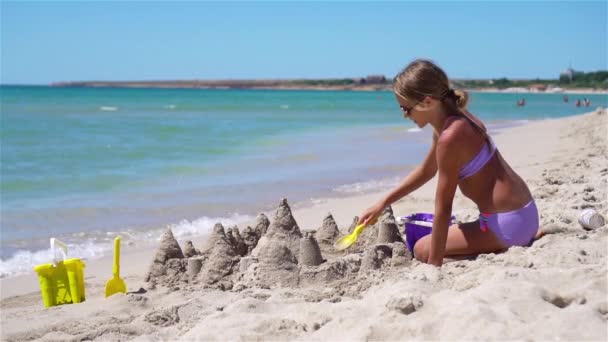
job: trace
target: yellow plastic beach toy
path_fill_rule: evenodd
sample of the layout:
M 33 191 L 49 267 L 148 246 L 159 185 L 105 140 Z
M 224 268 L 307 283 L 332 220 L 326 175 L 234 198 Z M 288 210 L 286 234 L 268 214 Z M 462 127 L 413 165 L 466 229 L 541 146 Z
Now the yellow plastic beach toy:
M 366 226 L 361 224 L 357 225 L 352 233 L 343 237 L 337 241 L 334 245 L 334 248 L 339 251 L 343 250 L 349 247 L 355 243 L 356 242 L 359 235 L 364 229 Z
M 45 307 L 49 307 L 64 304 L 85 302 L 84 269 L 85 265 L 80 259 L 76 258 L 67 259 L 67 247 L 63 242 L 51 237 L 50 242 L 53 255 L 55 255 L 55 247 L 58 246 L 62 252 L 63 256 L 63 260 L 52 263 L 42 264 L 35 266 L 34 269 L 38 274 L 42 296 Z
M 120 247 L 121 237 L 117 236 L 114 241 L 114 256 L 113 273 L 113 277 L 107 281 L 106 285 L 105 296 L 108 297 L 116 293 L 126 293 L 127 289 L 126 284 L 122 278 L 120 278 Z

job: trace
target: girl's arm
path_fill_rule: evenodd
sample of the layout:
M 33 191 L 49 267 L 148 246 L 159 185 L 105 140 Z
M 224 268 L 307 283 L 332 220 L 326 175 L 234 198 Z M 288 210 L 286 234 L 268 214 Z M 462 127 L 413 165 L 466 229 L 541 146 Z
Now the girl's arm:
M 458 146 L 454 132 L 445 132 L 438 141 L 437 146 L 437 152 L 438 180 L 435 201 L 435 209 L 429 254 L 429 258 L 427 262 L 436 266 L 442 265 L 446 244 L 452 209 L 452 205 L 458 182 L 458 175 L 461 165 L 459 153 L 456 147 Z

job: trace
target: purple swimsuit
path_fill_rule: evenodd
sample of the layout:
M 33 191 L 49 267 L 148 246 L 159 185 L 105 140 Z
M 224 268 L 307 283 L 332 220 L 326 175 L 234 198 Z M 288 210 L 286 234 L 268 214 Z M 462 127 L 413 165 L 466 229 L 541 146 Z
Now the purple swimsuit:
M 480 229 L 485 232 L 490 229 L 505 246 L 526 246 L 531 242 L 539 227 L 539 214 L 533 199 L 523 207 L 517 210 L 501 213 L 480 213 Z M 496 146 L 490 137 L 488 137 L 489 143 L 484 144 L 481 150 L 472 160 L 462 167 L 459 173 L 459 181 L 467 178 L 475 174 L 488 163 L 496 151 Z
M 539 227 L 539 213 L 533 199 L 522 208 L 509 212 L 490 214 L 480 213 L 480 227 L 484 232 L 490 229 L 505 246 L 528 246 L 532 241 Z
M 493 156 L 496 150 L 496 146 L 490 137 L 488 135 L 489 144 L 486 142 L 479 153 L 470 161 L 462 167 L 459 173 L 459 181 L 469 177 L 475 174 L 488 163 Z
M 506 247 L 517 246 L 526 246 L 530 244 L 539 228 L 539 215 L 534 200 L 532 200 L 521 208 L 513 211 L 501 213 L 480 213 L 479 219 L 480 225 L 480 229 L 485 233 L 489 228 L 495 235 Z M 475 174 L 485 166 L 491 159 L 494 155 L 497 149 L 492 139 L 488 136 L 489 143 L 484 144 L 481 150 L 474 158 L 461 168 L 459 175 L 459 182 Z M 411 226 L 409 235 L 406 228 L 406 235 L 408 243 L 408 247 L 413 253 L 413 248 L 416 242 L 422 237 L 431 233 L 431 228 Z

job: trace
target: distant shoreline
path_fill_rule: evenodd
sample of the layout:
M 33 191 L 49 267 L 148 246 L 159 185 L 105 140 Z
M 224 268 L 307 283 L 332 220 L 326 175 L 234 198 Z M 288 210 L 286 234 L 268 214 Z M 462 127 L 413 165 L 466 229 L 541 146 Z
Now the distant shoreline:
M 293 80 L 213 80 L 209 81 L 203 80 L 173 81 L 77 81 L 52 83 L 50 87 L 93 88 L 147 88 L 170 89 L 247 89 L 270 90 L 298 90 L 339 91 L 392 91 L 392 82 L 367 82 L 363 79 L 329 79 L 317 80 L 295 79 Z M 516 87 L 504 88 L 490 87 L 470 88 L 464 87 L 467 91 L 493 93 L 562 93 L 585 94 L 608 94 L 608 89 L 578 88 L 548 87 L 544 90 L 525 87 Z M 455 81 L 455 88 L 464 88 L 458 86 L 459 81 Z
M 359 83 L 343 84 L 331 84 L 342 80 L 330 80 L 248 80 L 180 81 L 80 81 L 58 82 L 46 85 L 4 84 L 0 86 L 21 86 L 67 88 L 114 88 L 119 89 L 123 88 L 142 89 L 221 89 L 241 90 L 245 89 L 260 90 L 301 90 L 324 91 L 361 91 L 365 92 L 380 91 L 392 91 L 392 83 L 381 83 L 363 84 Z M 464 89 L 470 92 L 497 93 L 519 93 L 523 94 L 546 93 L 592 94 L 608 94 L 608 89 L 580 88 L 552 87 L 545 90 L 523 87 L 498 88 L 494 87 L 461 87 L 456 80 L 454 87 L 458 89 Z
M 512 89 L 484 88 L 473 88 L 471 89 L 466 89 L 467 91 L 489 93 L 515 93 L 528 94 L 543 93 L 576 94 L 608 94 L 608 90 L 599 89 L 583 88 L 561 88 L 561 91 L 541 91 L 528 89 L 516 90 Z
M 367 82 L 363 79 L 331 79 L 317 80 L 296 79 L 292 80 L 196 80 L 162 81 L 86 81 L 64 82 L 52 83 L 51 87 L 79 87 L 102 88 L 152 88 L 175 89 L 269 89 L 292 90 L 342 90 L 365 91 L 375 91 L 390 90 L 392 85 L 384 81 L 374 82 Z

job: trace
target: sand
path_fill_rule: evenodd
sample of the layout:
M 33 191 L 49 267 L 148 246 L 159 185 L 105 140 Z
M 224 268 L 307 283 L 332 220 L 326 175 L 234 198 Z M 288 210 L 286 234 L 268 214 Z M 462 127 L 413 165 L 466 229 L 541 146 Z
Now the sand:
M 607 113 L 600 110 L 585 115 L 535 122 L 508 129 L 494 137 L 503 156 L 527 182 L 535 197 L 541 214 L 541 223 L 548 233 L 526 248 L 514 247 L 503 253 L 482 255 L 466 260 L 447 260 L 441 269 L 415 261 L 403 243 L 402 228 L 396 218 L 416 212 L 433 212 L 434 180 L 392 206 L 375 225 L 364 231 L 356 245 L 341 253 L 331 248 L 336 239 L 351 230 L 354 217 L 383 195 L 379 193 L 318 201 L 315 206 L 293 209 L 287 199 L 277 199 L 277 210 L 260 215 L 247 226 L 227 228 L 218 223 L 209 236 L 193 241 L 179 241 L 167 230 L 154 250 L 131 251 L 123 246 L 121 273 L 131 293 L 104 298 L 105 283 L 111 276 L 111 258 L 89 261 L 85 270 L 86 298 L 84 303 L 43 308 L 35 274 L 1 280 L 1 339 L 9 341 L 40 340 L 355 340 L 513 340 L 608 340 L 607 226 L 591 230 L 583 229 L 576 220 L 583 209 L 594 208 L 607 218 Z M 475 205 L 458 193 L 454 205 L 457 221 L 476 219 Z

